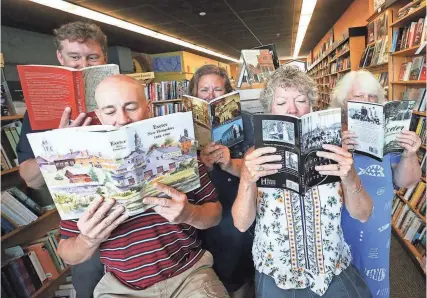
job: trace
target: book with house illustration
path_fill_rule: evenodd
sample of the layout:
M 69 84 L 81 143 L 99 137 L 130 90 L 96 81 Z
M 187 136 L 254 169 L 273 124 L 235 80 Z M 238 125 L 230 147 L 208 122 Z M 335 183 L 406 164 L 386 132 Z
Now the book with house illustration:
M 100 123 L 94 111 L 96 109 L 95 92 L 97 85 L 106 77 L 119 74 L 119 69 L 118 65 L 110 64 L 105 65 L 93 66 L 80 69 L 76 69 L 68 67 L 48 65 L 18 65 L 17 67 L 31 126 L 35 130 L 42 130 L 58 128 L 61 117 L 66 107 L 71 107 L 72 111 L 71 119 L 75 119 L 81 112 L 85 112 L 93 119 L 91 124 L 100 124 Z
M 281 188 L 304 194 L 309 189 L 315 186 L 339 181 L 339 177 L 322 175 L 315 170 L 316 166 L 337 163 L 329 159 L 316 156 L 316 151 L 327 151 L 322 148 L 322 144 L 330 144 L 341 146 L 341 109 L 328 109 L 307 114 L 299 118 L 291 115 L 283 115 L 259 114 L 253 115 L 254 135 L 255 148 L 270 147 L 274 147 L 278 150 L 273 154 L 278 154 L 282 156 L 282 160 L 276 163 L 282 163 L 282 167 L 278 173 L 261 178 L 257 182 L 257 187 L 276 188 Z
M 153 182 L 159 182 L 170 186 L 182 192 L 186 193 L 200 186 L 200 181 L 198 172 L 197 151 L 194 135 L 193 122 L 191 112 L 177 113 L 136 122 L 119 128 L 102 125 L 60 129 L 37 133 L 28 134 L 29 141 L 42 174 L 62 219 L 71 219 L 78 218 L 92 201 L 101 196 L 105 198 L 114 198 L 118 205 L 124 205 L 131 215 L 143 212 L 150 207 L 142 203 L 141 197 L 152 196 L 163 196 L 153 186 Z
M 243 132 L 243 122 L 241 112 L 240 96 L 238 90 L 213 99 L 209 102 L 199 98 L 187 95 L 184 95 L 182 101 L 184 111 L 192 111 L 193 115 L 194 126 L 196 139 L 200 148 L 212 142 L 215 142 L 230 147 L 243 141 L 244 137 Z
M 380 104 L 368 102 L 348 101 L 348 118 L 347 116 L 348 130 L 356 132 L 358 145 L 355 152 L 366 155 L 381 161 L 386 154 L 393 152 L 402 152 L 403 148 L 398 143 L 396 139 L 399 134 L 404 130 L 409 130 L 413 110 L 417 101 L 415 100 L 403 100 L 399 101 L 391 101 L 384 104 Z
M 257 83 L 262 83 L 266 81 L 271 74 L 275 71 L 274 55 L 270 49 L 261 49 L 251 49 L 243 50 L 242 49 L 237 72 L 238 76 L 236 77 L 237 83 L 236 85 L 239 89 L 244 81 L 245 82 L 251 85 Z

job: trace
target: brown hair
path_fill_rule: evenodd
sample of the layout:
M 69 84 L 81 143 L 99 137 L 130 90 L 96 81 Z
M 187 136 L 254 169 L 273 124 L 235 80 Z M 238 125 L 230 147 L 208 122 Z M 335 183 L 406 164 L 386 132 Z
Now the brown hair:
M 77 41 L 80 43 L 83 43 L 89 40 L 92 40 L 96 42 L 100 45 L 105 56 L 107 56 L 107 38 L 105 34 L 101 31 L 100 27 L 93 23 L 90 23 L 78 21 L 79 22 L 74 22 L 65 24 L 58 28 L 53 31 L 55 37 L 54 41 L 58 51 L 61 51 L 62 49 L 61 41 L 68 40 L 72 42 Z
M 224 79 L 224 83 L 225 93 L 228 93 L 233 91 L 229 78 L 225 69 L 224 68 L 213 65 L 205 65 L 201 67 L 194 73 L 194 74 L 189 84 L 189 91 L 192 96 L 197 96 L 198 86 L 199 81 L 201 77 L 205 75 L 214 74 L 219 76 Z

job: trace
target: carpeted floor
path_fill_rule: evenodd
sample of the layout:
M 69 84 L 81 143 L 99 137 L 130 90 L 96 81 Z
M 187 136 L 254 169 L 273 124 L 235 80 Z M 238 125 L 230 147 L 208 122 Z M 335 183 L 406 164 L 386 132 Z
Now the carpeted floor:
M 390 259 L 390 298 L 426 298 L 426 280 L 415 266 L 416 266 L 412 260 L 408 255 L 405 249 L 397 239 L 392 235 Z

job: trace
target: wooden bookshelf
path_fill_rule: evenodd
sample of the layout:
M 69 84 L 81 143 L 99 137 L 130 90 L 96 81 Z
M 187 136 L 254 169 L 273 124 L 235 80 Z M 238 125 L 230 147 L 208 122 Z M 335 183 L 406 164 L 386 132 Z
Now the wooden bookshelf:
M 168 100 L 163 100 L 155 101 L 151 101 L 152 104 L 158 104 L 173 103 L 180 102 L 183 100 L 181 99 L 172 99 Z
M 349 49 L 345 51 L 344 52 L 339 54 L 339 55 L 336 56 L 336 58 L 339 58 L 344 56 L 350 53 L 350 49 Z
M 425 273 L 424 269 L 422 267 L 422 256 L 420 253 L 410 241 L 404 239 L 404 237 L 400 231 L 397 227 L 396 228 L 393 222 L 392 227 L 393 232 L 399 237 L 397 237 L 406 247 L 412 254 L 413 256 L 417 261 L 417 262 L 421 268 L 424 272 Z
M 397 57 L 401 57 L 414 56 L 417 51 L 420 47 L 422 45 L 418 45 L 413 47 L 408 48 L 398 51 L 392 53 L 391 55 Z M 425 53 L 425 48 L 427 47 L 423 46 L 425 47 L 421 50 L 420 55 L 423 53 Z
M 390 23 L 390 27 L 401 27 L 409 24 L 413 21 L 417 20 L 422 17 L 426 18 L 426 4 L 424 1 L 424 3 L 420 5 L 421 6 L 417 8 L 402 18 L 395 21 L 391 24 Z
M 374 72 L 379 70 L 384 71 L 382 70 L 387 70 L 388 67 L 388 63 L 380 63 L 382 64 L 370 65 L 372 66 L 363 67 L 363 69 L 365 69 L 371 72 Z
M 19 171 L 19 167 L 15 167 L 13 168 L 2 171 L 1 172 L 0 176 L 1 174 L 1 176 L 11 173 Z
M 391 84 L 400 85 L 424 85 L 427 83 L 424 81 L 419 80 L 417 81 L 395 81 L 391 82 Z
M 414 207 L 408 201 L 404 199 L 400 193 L 397 192 L 395 193 L 399 199 L 407 205 L 424 223 L 425 225 L 426 221 L 426 217 L 424 216 Z
M 65 283 L 66 277 L 70 275 L 71 271 L 71 267 L 67 266 L 60 274 L 56 279 L 52 280 L 50 280 L 44 284 L 41 288 L 32 295 L 31 294 L 31 298 L 38 298 L 53 297 L 55 292 L 56 291 L 57 291 L 60 285 Z
M 415 110 L 411 113 L 413 114 L 425 117 L 427 116 L 427 112 L 425 110 L 424 112 L 416 111 Z
M 1 121 L 9 121 L 23 119 L 24 115 L 19 114 L 19 115 L 2 116 L 1 116 L 0 120 L 1 118 Z
M 58 227 L 60 221 L 60 217 L 56 209 L 52 209 L 54 210 L 49 210 L 40 216 L 33 222 L 27 225 L 18 228 L 12 231 L 1 237 L 2 248 L 12 247 L 18 245 L 29 242 L 41 238 L 46 235 L 46 231 L 54 229 Z

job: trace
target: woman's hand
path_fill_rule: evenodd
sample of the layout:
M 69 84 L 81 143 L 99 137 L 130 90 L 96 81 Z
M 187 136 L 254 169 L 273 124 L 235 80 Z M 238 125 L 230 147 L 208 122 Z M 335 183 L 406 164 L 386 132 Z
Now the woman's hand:
M 345 150 L 349 151 L 353 151 L 357 148 L 358 144 L 357 139 L 357 135 L 352 131 L 344 131 L 342 134 L 342 146 Z
M 335 145 L 325 144 L 321 146 L 327 150 L 331 151 L 333 152 L 318 151 L 317 156 L 330 159 L 337 162 L 338 164 L 323 165 L 315 167 L 315 170 L 319 172 L 319 174 L 324 175 L 339 176 L 343 181 L 347 178 L 351 171 L 353 167 L 353 159 L 352 154 L 345 149 Z
M 282 160 L 282 155 L 265 155 L 267 154 L 271 154 L 276 152 L 276 148 L 272 147 L 257 148 L 256 150 L 252 147 L 245 156 L 241 173 L 241 179 L 254 183 L 260 178 L 266 176 L 274 174 L 278 172 L 278 170 L 282 168 L 282 164 L 275 164 L 271 163 Z
M 413 131 L 404 130 L 401 134 L 397 136 L 397 140 L 399 144 L 404 150 L 404 156 L 415 155 L 421 145 L 421 140 L 419 136 L 414 132 Z
M 210 172 L 212 170 L 215 163 L 219 164 L 223 170 L 231 166 L 231 158 L 229 149 L 225 146 L 212 142 L 202 148 L 200 155 L 200 160 L 207 168 Z

